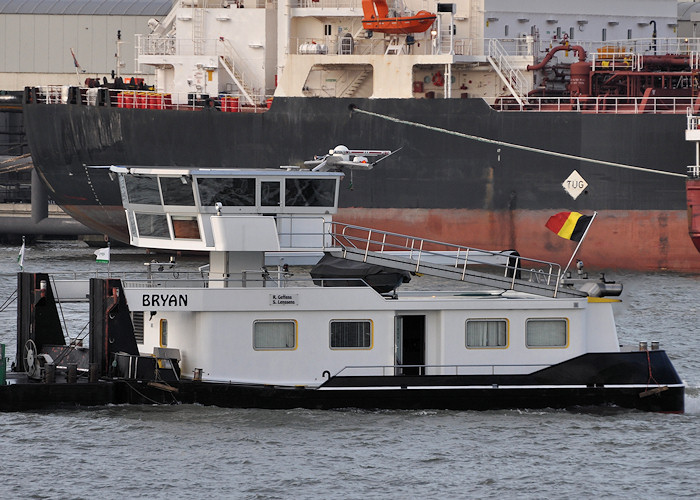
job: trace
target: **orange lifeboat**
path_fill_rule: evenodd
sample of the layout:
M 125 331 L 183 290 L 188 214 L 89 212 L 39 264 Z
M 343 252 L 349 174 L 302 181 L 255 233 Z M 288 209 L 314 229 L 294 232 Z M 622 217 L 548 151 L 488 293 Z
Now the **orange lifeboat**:
M 393 17 L 387 17 L 389 11 L 386 0 L 362 0 L 362 4 L 364 16 L 362 20 L 364 30 L 390 34 L 408 34 L 426 32 L 437 18 L 436 14 L 422 10 L 411 16 Z

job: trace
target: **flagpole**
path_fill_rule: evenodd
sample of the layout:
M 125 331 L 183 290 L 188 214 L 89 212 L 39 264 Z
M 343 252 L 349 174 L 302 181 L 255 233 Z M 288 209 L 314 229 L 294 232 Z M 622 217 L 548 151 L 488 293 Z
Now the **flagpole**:
M 21 271 L 23 272 L 24 263 L 25 249 L 25 236 L 22 236 L 22 243 L 18 256 L 18 263 Z
M 70 50 L 74 63 L 74 65 L 76 73 L 77 83 L 79 87 L 81 85 L 80 78 L 79 69 L 80 67 L 76 57 L 72 48 L 70 48 Z
M 594 211 L 593 215 L 586 228 L 573 253 L 571 257 L 564 270 L 563 275 L 565 275 L 577 252 L 579 248 L 584 240 L 589 229 L 597 214 L 598 213 Z

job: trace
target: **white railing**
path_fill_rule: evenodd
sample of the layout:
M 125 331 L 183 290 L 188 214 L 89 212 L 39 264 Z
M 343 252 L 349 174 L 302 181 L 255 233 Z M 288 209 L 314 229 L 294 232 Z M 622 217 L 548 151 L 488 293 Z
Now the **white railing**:
M 700 50 L 700 38 L 671 38 L 655 39 L 648 38 L 644 39 L 633 39 L 602 41 L 589 41 L 567 40 L 570 45 L 581 46 L 586 52 L 589 61 L 594 57 L 602 61 L 607 58 L 611 59 L 613 55 L 617 58 L 623 59 L 633 56 L 672 55 L 689 55 L 694 68 L 697 68 L 697 55 Z M 542 40 L 535 44 L 537 53 L 542 56 L 555 46 L 562 45 L 563 41 Z M 559 52 L 558 57 L 566 56 L 566 54 Z M 573 58 L 576 54 L 572 53 L 568 54 Z
M 167 110 L 201 110 L 206 109 L 225 112 L 247 112 L 260 113 L 268 110 L 273 100 L 273 95 L 259 94 L 251 95 L 252 103 L 246 100 L 243 96 L 236 93 L 219 94 L 189 93 L 165 93 L 143 90 L 96 88 L 79 88 L 80 102 L 70 101 L 69 86 L 43 86 L 37 87 L 37 102 L 45 104 L 79 104 L 93 106 L 106 106 L 134 109 Z M 106 96 L 100 96 L 100 92 L 106 92 Z
M 514 289 L 517 280 L 525 279 L 532 283 L 542 284 L 540 288 L 556 294 L 561 278 L 561 268 L 559 264 L 520 256 L 517 252 L 500 252 L 480 249 L 406 235 L 335 222 L 327 222 L 325 231 L 332 237 L 333 247 L 339 247 L 354 254 L 363 255 L 365 260 L 370 256 L 385 256 L 396 265 L 401 257 L 403 262 L 415 266 L 411 272 L 430 274 L 437 268 L 440 276 L 446 277 L 445 271 L 449 271 L 449 278 L 470 281 L 470 276 L 477 276 L 472 272 L 474 267 L 481 269 L 478 278 L 481 282 L 484 276 L 483 271 L 494 276 L 500 275 L 508 280 L 510 288 Z M 436 261 L 441 267 L 435 266 Z
M 295 0 L 290 3 L 290 7 L 305 8 L 335 8 L 333 9 L 344 8 L 357 9 L 362 10 L 362 0 Z
M 542 364 L 524 364 L 456 364 L 434 365 L 430 364 L 416 365 L 367 365 L 345 366 L 333 376 L 349 377 L 362 376 L 393 376 L 415 370 L 416 375 L 447 375 L 451 376 L 458 375 L 503 375 L 522 374 L 524 368 L 529 373 L 547 368 L 552 365 Z
M 489 55 L 505 84 L 512 90 L 512 94 L 521 105 L 531 87 L 527 82 L 527 79 L 521 71 L 513 67 L 510 61 L 510 56 L 505 50 L 499 40 L 492 38 L 489 42 Z
M 529 96 L 526 106 L 522 107 L 514 102 L 509 104 L 506 98 L 499 98 L 494 101 L 493 107 L 500 111 L 560 112 L 565 111 L 598 114 L 685 114 L 688 108 L 695 109 L 700 106 L 700 102 L 697 97 L 690 96 L 684 97 L 650 97 L 646 98 L 642 96 L 632 97 L 539 97 Z

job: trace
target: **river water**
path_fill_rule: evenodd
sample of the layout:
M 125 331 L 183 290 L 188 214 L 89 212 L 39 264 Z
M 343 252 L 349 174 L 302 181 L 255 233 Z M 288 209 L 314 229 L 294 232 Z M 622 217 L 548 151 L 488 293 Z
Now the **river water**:
M 700 496 L 700 275 L 660 273 L 609 273 L 609 278 L 624 282 L 623 301 L 615 309 L 621 343 L 659 340 L 688 386 L 684 415 L 653 414 L 611 409 L 597 411 L 519 410 L 475 412 L 437 411 L 375 411 L 247 410 L 194 406 L 123 406 L 0 414 L 0 498 L 240 498 L 263 499 L 290 498 L 553 498 L 696 498 Z M 96 264 L 92 249 L 74 242 L 45 242 L 27 247 L 24 270 L 35 272 L 107 271 L 106 264 Z M 0 246 L 0 304 L 16 289 L 17 247 Z M 143 262 L 153 257 L 133 249 L 112 249 L 111 272 L 143 267 Z M 15 303 L 0 312 L 0 342 L 7 344 L 7 357 L 15 357 Z M 85 325 L 84 304 L 63 307 L 70 334 L 75 336 Z M 196 267 L 200 262 L 190 258 L 185 264 Z

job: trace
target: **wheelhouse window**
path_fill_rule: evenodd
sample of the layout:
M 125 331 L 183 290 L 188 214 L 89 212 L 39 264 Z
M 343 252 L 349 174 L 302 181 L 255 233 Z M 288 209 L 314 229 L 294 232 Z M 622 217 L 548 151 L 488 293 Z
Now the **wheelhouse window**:
M 471 319 L 466 321 L 466 348 L 502 348 L 508 346 L 508 322 L 504 319 Z
M 253 329 L 253 346 L 255 350 L 292 350 L 296 348 L 296 337 L 297 325 L 295 321 L 291 320 L 271 321 L 261 320 L 254 322 Z
M 281 195 L 280 182 L 278 181 L 271 182 L 265 181 L 261 183 L 261 206 L 268 206 L 275 207 L 280 206 L 280 193 Z
M 526 327 L 526 344 L 529 348 L 552 347 L 566 347 L 568 344 L 568 321 L 565 319 L 528 319 Z
M 160 178 L 161 189 L 163 194 L 163 201 L 165 205 L 194 206 L 194 199 L 192 187 L 191 178 L 187 176 L 182 176 L 178 177 L 164 177 Z
M 174 237 L 178 239 L 200 239 L 200 233 L 197 218 L 193 216 L 172 216 L 171 220 L 172 222 Z
M 154 177 L 130 175 L 124 175 L 129 203 L 136 204 L 161 205 L 161 202 L 157 179 Z
M 296 179 L 292 178 L 285 180 L 285 206 L 302 207 L 314 206 L 329 207 L 333 207 L 335 203 L 335 189 L 336 183 L 335 179 Z
M 372 322 L 369 320 L 334 320 L 330 322 L 330 349 L 371 349 L 372 345 Z
M 168 227 L 167 216 L 163 214 L 152 214 L 136 213 L 135 216 L 139 236 L 144 237 L 151 237 L 170 238 L 170 235 Z
M 204 206 L 213 206 L 218 202 L 225 206 L 255 206 L 255 178 L 198 178 L 197 181 L 201 204 Z

